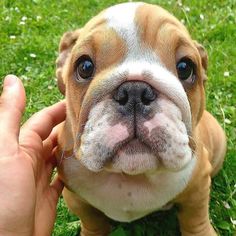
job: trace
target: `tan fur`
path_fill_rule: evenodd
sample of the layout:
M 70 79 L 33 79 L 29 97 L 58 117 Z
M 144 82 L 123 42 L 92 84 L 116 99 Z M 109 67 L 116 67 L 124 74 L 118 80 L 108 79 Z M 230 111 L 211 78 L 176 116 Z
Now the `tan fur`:
M 78 197 L 78 196 L 66 189 L 65 189 L 63 193 L 64 199 L 65 199 L 68 206 L 72 211 L 74 214 L 79 215 L 82 220 L 83 218 L 82 225 L 82 230 L 80 235 L 83 236 L 83 235 L 88 236 L 101 236 L 106 235 L 110 232 L 111 228 L 107 220 L 107 217 L 99 211 L 97 209 L 93 208 L 89 205 L 83 200 Z
M 196 128 L 195 127 L 194 139 L 196 143 L 196 151 L 198 159 L 197 166 L 193 174 L 192 178 L 184 192 L 181 193 L 175 200 L 180 206 L 180 210 L 178 215 L 180 223 L 182 235 L 188 236 L 191 235 L 216 235 L 211 225 L 210 225 L 208 209 L 209 205 L 209 200 L 211 176 L 214 176 L 219 170 L 223 162 L 226 149 L 226 140 L 224 132 L 212 115 L 205 110 L 201 119 Z
M 198 69 L 197 73 L 198 79 L 196 84 L 191 88 L 186 88 L 186 92 L 191 106 L 192 120 L 192 131 L 191 145 L 196 154 L 197 162 L 193 175 L 185 190 L 172 201 L 180 206 L 178 216 L 180 223 L 181 232 L 183 236 L 212 236 L 216 234 L 210 223 L 208 209 L 211 177 L 217 173 L 222 165 L 226 149 L 226 139 L 222 129 L 212 115 L 205 110 L 204 82 L 206 79 L 207 59 L 207 55 L 203 47 L 199 44 L 191 39 L 185 27 L 174 17 L 159 7 L 150 5 L 144 5 L 139 8 L 136 15 L 136 22 L 142 30 L 141 34 L 143 43 L 150 46 L 160 57 L 163 64 L 171 71 L 176 74 L 175 66 L 178 59 L 185 55 L 190 55 L 197 65 Z M 58 84 L 61 91 L 70 91 L 70 96 L 67 96 L 67 119 L 62 126 L 59 138 L 59 145 L 57 154 L 59 170 L 59 175 L 66 185 L 70 180 L 66 178 L 66 174 L 60 166 L 60 160 L 70 158 L 75 141 L 77 143 L 76 136 L 77 132 L 82 130 L 90 107 L 93 101 L 91 95 L 100 85 L 105 75 L 122 60 L 126 50 L 121 40 L 111 28 L 104 35 L 103 31 L 106 23 L 102 17 L 102 13 L 87 24 L 84 29 L 78 30 L 73 33 L 65 34 L 62 39 L 60 45 L 60 53 L 57 72 Z M 82 222 L 82 230 L 81 235 L 88 236 L 97 235 L 108 235 L 110 228 L 107 217 L 101 212 L 86 203 L 86 199 L 82 199 L 71 191 L 68 186 L 64 191 L 64 197 L 69 207 L 75 214 L 79 216 Z M 88 54 L 95 58 L 97 62 L 96 72 L 97 74 L 96 79 L 89 84 L 79 84 L 73 79 L 73 66 L 79 54 Z

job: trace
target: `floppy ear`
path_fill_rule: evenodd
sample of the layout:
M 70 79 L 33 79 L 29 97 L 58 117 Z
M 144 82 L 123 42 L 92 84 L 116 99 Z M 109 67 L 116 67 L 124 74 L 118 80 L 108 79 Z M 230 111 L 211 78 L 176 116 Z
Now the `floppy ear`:
M 201 62 L 203 69 L 202 73 L 203 83 L 204 81 L 204 84 L 207 79 L 207 73 L 206 75 L 208 64 L 208 56 L 206 51 L 204 47 L 196 41 L 194 41 L 194 43 L 196 47 L 197 48 L 201 58 Z
M 64 96 L 65 94 L 65 84 L 63 76 L 63 68 L 65 64 L 67 58 L 77 40 L 79 36 L 79 31 L 81 30 L 75 30 L 77 31 L 69 32 L 65 32 L 60 41 L 59 48 L 59 55 L 56 61 L 56 74 L 58 87 L 60 91 Z

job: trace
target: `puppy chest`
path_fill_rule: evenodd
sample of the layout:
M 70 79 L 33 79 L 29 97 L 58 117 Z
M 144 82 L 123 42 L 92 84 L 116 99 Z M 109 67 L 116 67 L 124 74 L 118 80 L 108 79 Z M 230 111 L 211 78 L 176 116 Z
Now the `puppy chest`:
M 130 176 L 118 173 L 101 172 L 95 173 L 88 170 L 77 160 L 73 158 L 63 160 L 59 169 L 59 174 L 63 174 L 67 186 L 74 192 L 84 199 L 91 205 L 101 211 L 110 218 L 122 222 L 129 222 L 135 220 L 160 209 L 167 205 L 177 195 L 184 190 L 191 177 L 196 162 L 195 157 L 186 168 L 178 172 L 159 172 L 148 175 L 140 175 Z

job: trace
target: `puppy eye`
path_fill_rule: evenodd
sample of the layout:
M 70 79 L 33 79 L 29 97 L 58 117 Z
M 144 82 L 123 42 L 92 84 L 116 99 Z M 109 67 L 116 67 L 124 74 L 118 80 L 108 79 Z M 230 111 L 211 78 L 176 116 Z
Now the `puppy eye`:
M 185 81 L 189 80 L 189 82 L 193 83 L 195 80 L 195 65 L 191 59 L 187 58 L 183 58 L 177 63 L 176 67 L 179 79 Z
M 91 79 L 95 68 L 91 58 L 89 56 L 85 55 L 82 55 L 77 61 L 76 73 L 77 79 L 81 78 L 87 80 Z

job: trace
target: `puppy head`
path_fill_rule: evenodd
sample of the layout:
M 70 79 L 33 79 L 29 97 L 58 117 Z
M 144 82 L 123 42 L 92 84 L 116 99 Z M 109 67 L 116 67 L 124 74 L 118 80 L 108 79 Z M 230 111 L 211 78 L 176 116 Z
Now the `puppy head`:
M 63 35 L 60 46 L 60 55 L 57 61 L 57 76 L 60 90 L 66 94 L 67 106 L 67 120 L 73 136 L 73 149 L 75 155 L 85 167 L 92 171 L 99 171 L 122 172 L 133 175 L 165 169 L 177 171 L 185 167 L 193 157 L 194 147 L 191 142 L 191 137 L 204 109 L 204 82 L 206 78 L 207 56 L 202 46 L 192 40 L 184 26 L 174 17 L 160 7 L 142 3 L 125 3 L 107 9 L 91 20 L 82 29 Z

